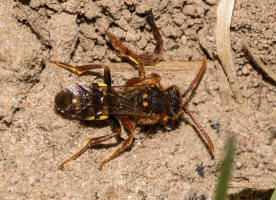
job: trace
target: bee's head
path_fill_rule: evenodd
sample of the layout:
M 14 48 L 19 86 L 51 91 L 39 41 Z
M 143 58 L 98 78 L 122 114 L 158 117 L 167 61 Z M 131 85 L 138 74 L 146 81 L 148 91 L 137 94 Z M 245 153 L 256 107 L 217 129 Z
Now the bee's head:
M 180 92 L 178 87 L 174 85 L 166 89 L 167 105 L 167 113 L 166 113 L 169 118 L 173 120 L 176 120 L 180 115 L 183 111 L 183 109 L 181 107 L 182 101 Z

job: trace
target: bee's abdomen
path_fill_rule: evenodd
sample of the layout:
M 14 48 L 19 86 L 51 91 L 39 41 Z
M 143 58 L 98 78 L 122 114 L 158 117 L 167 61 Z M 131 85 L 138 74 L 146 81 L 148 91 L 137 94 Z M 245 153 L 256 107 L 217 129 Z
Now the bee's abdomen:
M 90 86 L 83 84 L 76 84 L 62 91 L 56 95 L 55 100 L 55 107 L 57 111 L 70 118 L 74 118 L 84 120 L 103 120 L 108 118 L 108 110 L 106 104 L 106 85 L 102 83 L 97 83 Z

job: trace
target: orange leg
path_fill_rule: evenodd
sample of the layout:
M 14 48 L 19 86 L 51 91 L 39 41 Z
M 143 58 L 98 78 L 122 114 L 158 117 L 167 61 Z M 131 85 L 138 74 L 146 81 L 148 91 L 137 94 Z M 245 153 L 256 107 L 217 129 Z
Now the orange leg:
M 152 73 L 150 77 L 150 79 L 156 81 L 154 82 L 159 83 L 161 80 L 161 76 L 160 75 L 156 73 Z
M 132 78 L 126 81 L 125 85 L 127 86 L 131 86 L 136 84 L 142 81 L 143 79 L 137 77 L 133 77 L 135 78 Z
M 132 142 L 132 141 L 134 137 L 135 130 L 133 125 L 127 118 L 123 117 L 122 119 L 122 123 L 125 129 L 130 132 L 130 133 L 129 137 L 125 140 L 123 142 L 117 149 L 103 160 L 99 166 L 99 170 L 102 170 L 103 165 L 105 164 L 112 159 L 119 153 L 124 150 L 128 147 L 129 147 Z
M 89 148 L 93 145 L 98 144 L 119 135 L 121 132 L 121 128 L 120 124 L 116 118 L 112 116 L 110 116 L 110 118 L 113 122 L 114 123 L 113 125 L 115 130 L 114 133 L 109 134 L 107 135 L 94 138 L 89 138 L 87 142 L 76 152 L 69 158 L 65 160 L 59 165 L 59 169 L 62 169 L 66 163 L 71 162 L 69 161 L 74 160 L 87 150 Z
M 144 54 L 138 55 L 138 59 L 145 65 L 154 65 L 160 62 L 162 59 L 164 55 L 163 44 L 163 40 L 158 28 L 154 21 L 153 12 L 152 14 L 152 9 L 146 12 L 146 18 L 147 22 L 150 26 L 152 30 L 154 37 L 154 38 L 156 42 L 156 46 L 153 54 Z
M 93 69 L 97 69 L 101 68 L 104 69 L 104 81 L 109 87 L 111 84 L 111 76 L 109 67 L 102 65 L 90 65 L 76 66 L 72 66 L 68 64 L 56 61 L 50 60 L 49 61 L 49 62 L 57 65 L 58 66 L 68 70 L 75 73 L 80 76 L 81 75 L 86 72 Z
M 115 54 L 121 57 L 123 57 L 134 63 L 138 65 L 137 56 L 133 51 L 128 48 L 113 34 L 109 32 L 106 32 L 107 35 L 113 47 L 116 51 L 115 50 Z
M 138 56 L 131 50 L 124 45 L 123 44 L 116 36 L 111 33 L 108 32 L 106 33 L 113 47 L 117 50 L 116 55 L 120 56 L 121 57 L 125 58 L 130 61 L 137 65 L 138 65 L 139 73 L 140 73 L 140 77 L 143 78 L 145 77 L 145 72 L 143 63 L 142 63 L 138 60 Z
M 152 30 L 154 37 L 156 41 L 156 46 L 153 54 L 142 54 L 138 55 L 134 53 L 131 49 L 127 48 L 116 36 L 111 33 L 107 32 L 107 35 L 112 45 L 115 49 L 117 51 L 116 54 L 121 57 L 123 57 L 136 64 L 138 67 L 140 73 L 140 77 L 142 80 L 145 76 L 144 64 L 145 65 L 154 65 L 158 63 L 162 59 L 164 54 L 163 49 L 163 41 L 160 33 L 159 30 L 154 21 L 154 16 L 153 18 L 152 10 L 150 10 L 146 12 L 146 19 Z
M 159 83 L 161 81 L 161 77 L 160 75 L 156 73 L 153 73 L 149 76 L 151 77 L 147 77 L 143 79 L 142 79 L 138 77 L 135 77 L 130 79 L 126 81 L 125 85 L 127 86 L 131 86 L 139 83 L 143 81 L 152 82 L 155 84 L 155 83 Z

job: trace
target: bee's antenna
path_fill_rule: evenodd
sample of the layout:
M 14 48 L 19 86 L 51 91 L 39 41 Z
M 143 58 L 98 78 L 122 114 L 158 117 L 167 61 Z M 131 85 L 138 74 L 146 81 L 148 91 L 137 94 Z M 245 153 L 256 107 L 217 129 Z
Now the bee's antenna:
M 186 107 L 182 108 L 184 109 L 184 112 L 188 114 L 196 126 L 200 131 L 202 135 L 203 135 L 207 142 L 210 150 L 212 154 L 214 151 L 214 146 L 211 139 L 210 138 L 206 132 L 201 125 L 197 122 L 193 116 Z
M 210 150 L 212 154 L 214 151 L 214 146 L 210 138 L 206 132 L 201 126 L 195 119 L 193 116 L 186 107 L 184 101 L 183 102 L 182 107 L 185 113 L 187 113 L 189 115 L 193 122 L 200 131 L 202 135 L 203 135 L 207 142 Z M 207 57 L 203 56 L 202 66 L 201 67 L 193 81 L 191 83 L 188 89 L 182 94 L 182 98 L 189 94 L 188 93 L 192 91 L 198 82 L 198 81 L 202 76 L 202 75 L 206 68 L 206 58 Z
M 198 81 L 201 77 L 206 68 L 206 58 L 207 57 L 203 56 L 202 65 L 199 71 L 194 79 L 191 83 L 189 87 L 182 95 L 183 98 L 194 88 Z

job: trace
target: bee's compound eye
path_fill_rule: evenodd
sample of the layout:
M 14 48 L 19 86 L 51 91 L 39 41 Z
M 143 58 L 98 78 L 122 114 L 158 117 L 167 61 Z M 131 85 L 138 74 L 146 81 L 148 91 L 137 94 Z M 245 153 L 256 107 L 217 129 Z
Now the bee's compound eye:
M 68 91 L 64 90 L 60 92 L 56 95 L 55 100 L 55 108 L 59 111 L 63 113 L 64 112 L 68 111 L 71 107 L 72 98 L 70 93 Z

